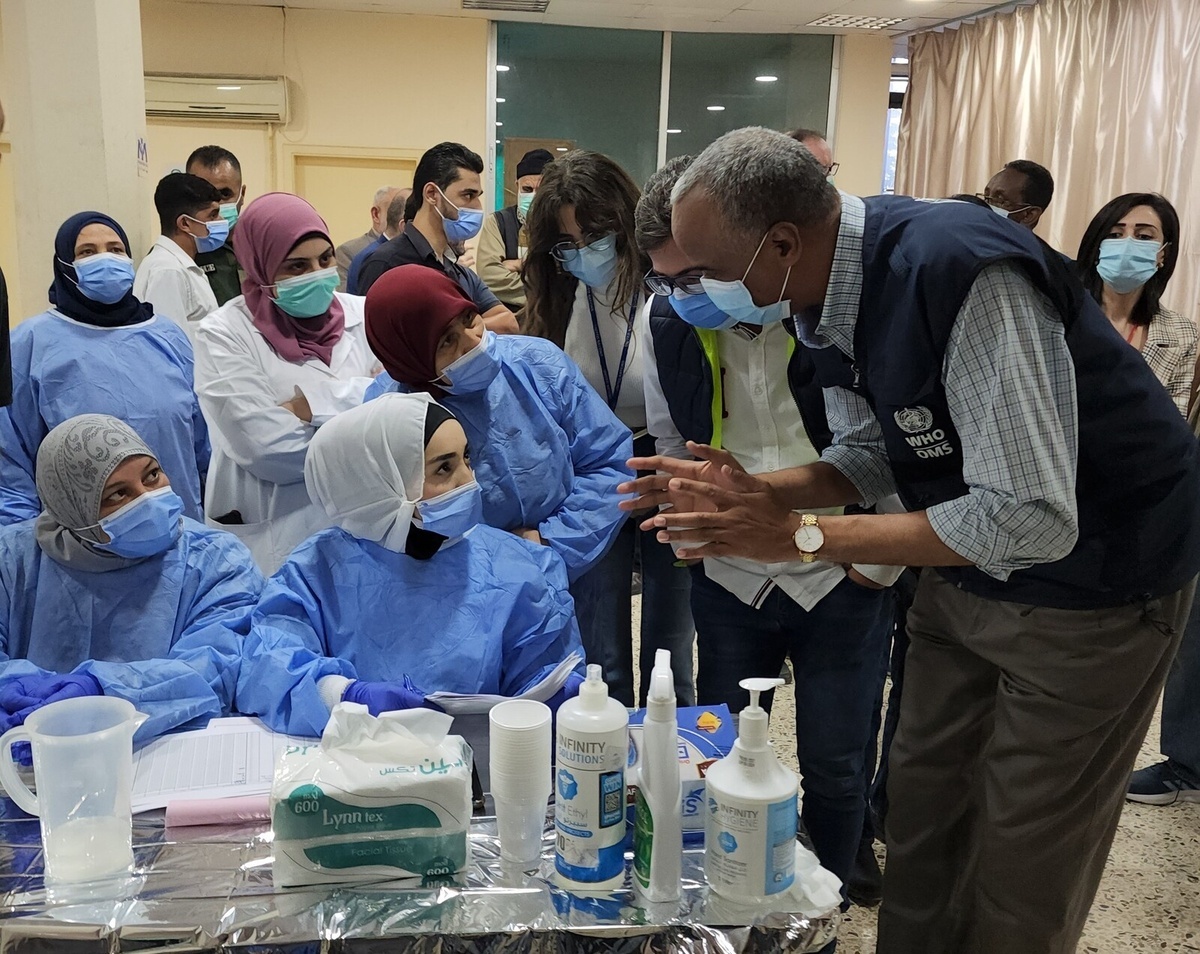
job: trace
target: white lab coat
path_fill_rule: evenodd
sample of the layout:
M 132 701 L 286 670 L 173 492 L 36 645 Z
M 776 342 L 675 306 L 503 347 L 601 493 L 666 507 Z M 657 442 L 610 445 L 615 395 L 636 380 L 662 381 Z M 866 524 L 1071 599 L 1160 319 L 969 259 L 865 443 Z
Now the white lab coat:
M 182 326 L 194 346 L 198 323 L 218 307 L 217 299 L 203 270 L 170 238 L 160 235 L 137 269 L 133 290 L 138 299 L 153 305 L 156 314 L 168 317 Z
M 200 323 L 197 333 L 195 382 L 200 404 L 209 426 L 213 450 L 206 488 L 205 513 L 208 524 L 233 532 L 251 551 L 265 576 L 277 570 L 295 546 L 312 534 L 331 525 L 323 510 L 310 500 L 304 481 L 304 464 L 309 442 L 318 427 L 339 412 L 359 405 L 379 366 L 366 340 L 362 297 L 337 293 L 345 314 L 345 332 L 334 348 L 330 366 L 314 358 L 300 365 L 283 360 L 254 326 L 243 296 L 235 297 Z M 293 397 L 299 386 L 313 410 L 313 424 L 305 423 L 279 404 Z M 240 513 L 241 523 L 217 522 L 233 511 Z

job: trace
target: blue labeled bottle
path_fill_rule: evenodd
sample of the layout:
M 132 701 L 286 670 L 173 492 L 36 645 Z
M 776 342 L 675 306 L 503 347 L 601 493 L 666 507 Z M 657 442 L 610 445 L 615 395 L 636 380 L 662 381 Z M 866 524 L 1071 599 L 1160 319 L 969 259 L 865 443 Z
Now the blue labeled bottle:
M 600 665 L 588 665 L 587 676 L 576 697 L 563 704 L 557 712 L 555 784 L 556 865 L 558 879 L 568 887 L 600 891 L 623 880 L 626 825 L 626 796 L 625 769 L 628 751 L 628 714 L 624 706 L 609 696 Z

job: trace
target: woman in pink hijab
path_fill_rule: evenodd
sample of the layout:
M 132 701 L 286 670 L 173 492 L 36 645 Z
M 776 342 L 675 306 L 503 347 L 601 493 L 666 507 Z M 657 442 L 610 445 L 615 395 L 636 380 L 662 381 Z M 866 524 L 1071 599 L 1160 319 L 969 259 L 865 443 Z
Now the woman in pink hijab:
M 249 547 L 264 574 L 274 573 L 297 544 L 330 524 L 323 511 L 310 500 L 304 481 L 304 463 L 309 443 L 317 428 L 341 411 L 358 405 L 378 366 L 365 337 L 362 298 L 338 293 L 334 249 L 325 221 L 303 198 L 285 193 L 270 193 L 255 199 L 240 216 L 232 241 L 244 277 L 241 296 L 232 299 L 200 323 L 195 344 L 195 386 L 210 429 L 213 451 L 206 488 L 205 513 L 208 524 L 232 531 Z

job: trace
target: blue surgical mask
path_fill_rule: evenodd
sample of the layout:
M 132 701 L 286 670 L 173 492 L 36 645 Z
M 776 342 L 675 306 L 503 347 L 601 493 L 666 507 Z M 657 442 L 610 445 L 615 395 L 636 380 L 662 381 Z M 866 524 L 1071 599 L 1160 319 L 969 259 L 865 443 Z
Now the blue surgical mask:
M 998 206 L 989 203 L 988 207 L 995 213 L 1001 217 L 1007 219 L 1010 215 L 1009 211 Z
M 517 199 L 517 208 L 519 216 L 522 220 L 528 213 L 536 193 L 530 192 L 528 193 L 519 193 Z
M 127 256 L 109 252 L 103 252 L 80 259 L 72 263 L 76 276 L 76 283 L 81 293 L 93 301 L 105 304 L 116 304 L 132 291 L 135 274 L 133 263 Z
M 452 539 L 461 537 L 472 528 L 482 522 L 482 499 L 480 486 L 473 478 L 469 483 L 441 495 L 420 501 L 418 505 L 421 525 L 424 529 Z
M 219 206 L 219 213 L 224 221 L 227 223 L 230 229 L 236 224 L 239 216 L 239 211 L 237 203 L 224 203 Z
M 134 559 L 150 557 L 164 552 L 172 546 L 181 532 L 182 501 L 168 486 L 141 495 L 112 514 L 100 520 L 99 525 L 110 538 L 108 543 L 95 543 L 96 548 L 122 557 Z
M 335 291 L 341 279 L 335 266 L 286 279 L 275 283 L 276 294 L 273 300 L 284 312 L 297 319 L 308 319 L 327 314 L 332 304 Z
M 481 210 L 456 207 L 439 187 L 438 192 L 457 210 L 457 218 L 451 219 L 444 216 L 438 208 L 437 212 L 442 215 L 444 232 L 448 243 L 463 242 L 472 238 L 481 230 L 485 213 Z
M 1096 268 L 1103 281 L 1117 293 L 1124 294 L 1131 292 L 1144 285 L 1159 269 L 1158 256 L 1164 245 L 1155 241 L 1128 237 L 1106 239 L 1101 242 L 1099 259 Z
M 720 281 L 701 276 L 702 287 L 714 306 L 730 318 L 732 322 L 763 326 L 784 320 L 791 315 L 791 303 L 783 299 L 791 271 L 789 267 L 784 279 L 777 302 L 763 306 L 756 305 L 744 281 L 755 263 L 767 237 L 765 233 L 741 281 L 728 282 Z
M 206 253 L 214 251 L 224 245 L 230 232 L 230 226 L 224 219 L 220 219 L 203 222 L 189 215 L 185 217 L 208 229 L 206 235 L 193 235 L 198 253 Z
M 480 392 L 486 389 L 499 373 L 500 368 L 497 352 L 497 335 L 489 330 L 485 330 L 483 337 L 477 345 L 454 361 L 443 370 L 439 380 L 439 386 L 449 393 L 457 395 Z M 448 383 L 440 383 L 441 379 Z
M 719 330 L 729 328 L 736 324 L 736 320 L 721 311 L 703 291 L 697 294 L 685 294 L 676 288 L 671 295 L 671 303 L 674 310 L 683 320 L 697 328 L 712 330 Z
M 617 270 L 618 256 L 616 245 L 616 233 L 611 233 L 585 246 L 567 251 L 562 262 L 563 268 L 592 289 L 604 289 L 610 284 Z

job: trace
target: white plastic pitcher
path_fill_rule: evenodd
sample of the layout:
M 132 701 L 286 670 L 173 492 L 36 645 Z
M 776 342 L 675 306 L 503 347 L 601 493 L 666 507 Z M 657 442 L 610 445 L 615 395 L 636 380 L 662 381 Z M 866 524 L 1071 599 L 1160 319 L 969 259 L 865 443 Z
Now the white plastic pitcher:
M 39 817 L 44 850 L 46 889 L 52 893 L 54 886 L 124 879 L 132 870 L 131 828 L 132 742 L 135 731 L 148 718 L 124 698 L 90 696 L 51 703 L 30 714 L 23 724 L 0 736 L 0 784 L 21 809 Z M 27 787 L 18 773 L 12 754 L 13 743 L 30 742 L 37 795 Z

